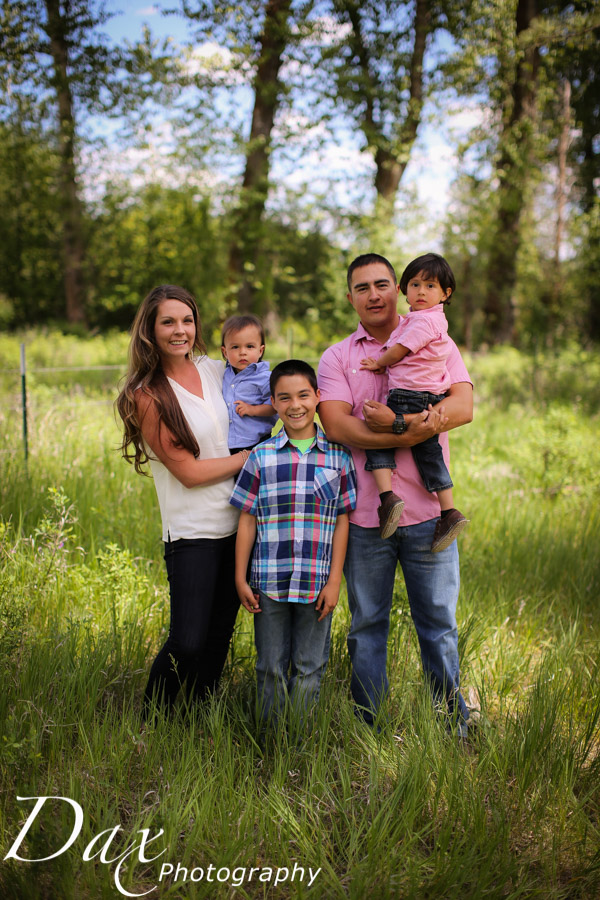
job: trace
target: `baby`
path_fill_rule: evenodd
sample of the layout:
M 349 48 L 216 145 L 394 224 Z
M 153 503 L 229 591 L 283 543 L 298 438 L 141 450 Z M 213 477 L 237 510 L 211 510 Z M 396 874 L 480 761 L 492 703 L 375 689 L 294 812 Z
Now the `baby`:
M 229 447 L 231 455 L 243 449 L 250 449 L 271 435 L 272 428 L 278 418 L 270 401 L 270 372 L 269 363 L 261 360 L 265 349 L 265 337 L 262 323 L 255 315 L 232 315 L 223 325 L 221 350 L 226 363 L 223 381 L 223 396 L 229 412 Z

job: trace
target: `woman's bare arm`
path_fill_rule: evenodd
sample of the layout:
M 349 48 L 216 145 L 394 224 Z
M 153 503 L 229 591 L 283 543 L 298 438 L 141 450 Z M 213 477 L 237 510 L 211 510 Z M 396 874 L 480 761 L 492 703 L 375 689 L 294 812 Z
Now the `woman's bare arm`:
M 164 425 L 159 429 L 159 419 L 155 401 L 139 389 L 136 393 L 136 404 L 142 435 L 146 444 L 158 460 L 187 488 L 218 483 L 236 475 L 242 467 L 246 454 L 240 453 L 220 458 L 196 459 L 189 451 L 175 447 L 173 435 Z

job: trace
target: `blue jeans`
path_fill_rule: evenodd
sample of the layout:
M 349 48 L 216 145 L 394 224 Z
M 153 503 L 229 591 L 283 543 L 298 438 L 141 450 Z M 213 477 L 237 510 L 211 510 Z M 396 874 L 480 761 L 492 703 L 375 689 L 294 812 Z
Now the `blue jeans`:
M 261 717 L 266 720 L 272 714 L 279 715 L 284 709 L 287 697 L 290 703 L 299 710 L 300 715 L 318 701 L 321 679 L 328 662 L 331 624 L 331 613 L 319 623 L 315 603 L 282 602 L 273 600 L 263 593 L 259 592 L 260 613 L 255 614 L 254 619 L 257 660 L 256 666 L 258 699 L 261 706 Z
M 410 448 L 422 481 L 428 492 L 432 493 L 453 487 L 453 483 L 443 457 L 442 451 L 437 434 Z M 387 406 L 397 413 L 418 413 L 428 408 L 429 404 L 434 405 L 442 401 L 446 395 L 437 395 L 427 392 L 392 389 L 387 397 Z M 367 463 L 364 470 L 371 471 L 376 468 L 384 468 L 395 469 L 395 449 L 366 450 Z
M 370 725 L 389 688 L 387 673 L 387 644 L 396 566 L 400 562 L 404 576 L 412 617 L 418 636 L 423 668 L 436 702 L 443 701 L 450 714 L 468 720 L 469 712 L 459 690 L 458 638 L 455 614 L 459 590 L 459 562 L 456 541 L 440 553 L 432 554 L 430 549 L 437 518 L 414 525 L 401 527 L 387 540 L 380 539 L 378 528 L 363 528 L 351 523 L 344 570 L 347 583 L 348 599 L 352 620 L 347 642 L 352 665 L 351 691 L 360 714 Z

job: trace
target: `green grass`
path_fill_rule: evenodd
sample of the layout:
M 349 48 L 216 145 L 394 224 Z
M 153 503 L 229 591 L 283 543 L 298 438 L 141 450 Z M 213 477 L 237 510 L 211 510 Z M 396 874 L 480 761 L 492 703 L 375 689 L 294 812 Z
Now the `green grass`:
M 476 737 L 467 748 L 454 742 L 434 716 L 422 679 L 418 649 L 401 575 L 397 581 L 389 648 L 391 695 L 380 736 L 366 731 L 354 718 L 348 690 L 350 670 L 345 641 L 349 618 L 345 598 L 335 612 L 330 662 L 313 730 L 300 746 L 281 732 L 259 747 L 253 706 L 254 654 L 250 616 L 240 615 L 221 694 L 213 703 L 142 731 L 138 710 L 149 666 L 168 626 L 168 591 L 161 557 L 160 524 L 153 485 L 120 460 L 110 394 L 96 386 L 72 387 L 32 380 L 30 400 L 30 458 L 26 469 L 21 456 L 17 380 L 2 408 L 0 563 L 0 786 L 1 857 L 5 856 L 33 805 L 15 797 L 68 796 L 84 808 L 83 832 L 69 851 L 45 863 L 0 862 L 0 895 L 12 898 L 118 898 L 113 865 L 81 860 L 85 847 L 97 833 L 121 823 L 109 860 L 125 850 L 141 828 L 166 832 L 147 850 L 169 848 L 161 859 L 144 864 L 131 857 L 122 867 L 123 885 L 132 892 L 168 898 L 522 898 L 590 898 L 600 894 L 600 623 L 598 616 L 600 569 L 598 488 L 600 423 L 597 412 L 570 387 L 593 376 L 599 360 L 589 354 L 567 377 L 573 354 L 537 361 L 538 381 L 558 372 L 556 387 L 545 387 L 543 403 L 528 395 L 522 372 L 533 372 L 531 360 L 507 352 L 473 360 L 480 400 L 473 424 L 452 433 L 452 452 L 457 504 L 473 521 L 460 543 L 462 584 L 459 612 L 463 692 L 482 709 Z M 321 869 L 312 887 L 298 880 L 274 885 L 254 879 L 239 884 L 158 878 L 163 861 L 188 868 L 295 867 Z M 67 803 L 56 804 L 38 817 L 19 853 L 31 857 L 49 856 L 69 835 L 73 818 Z

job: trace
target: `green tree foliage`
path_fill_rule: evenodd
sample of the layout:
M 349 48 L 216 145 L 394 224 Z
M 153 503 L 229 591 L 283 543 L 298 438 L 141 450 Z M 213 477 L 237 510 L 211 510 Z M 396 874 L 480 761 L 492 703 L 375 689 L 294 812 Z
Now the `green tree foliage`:
M 198 301 L 203 321 L 210 327 L 224 318 L 226 286 L 226 229 L 222 220 L 213 212 L 208 198 L 198 194 L 195 188 L 171 188 L 151 183 L 137 192 L 128 192 L 114 188 L 106 193 L 100 210 L 94 219 L 90 239 L 90 312 L 96 324 L 128 327 L 142 298 L 155 286 L 166 283 L 183 285 L 194 293 Z
M 56 154 L 48 145 L 36 126 L 17 128 L 14 123 L 0 122 L 0 205 L 3 211 L 0 221 L 0 325 L 30 325 L 48 317 L 56 316 L 56 298 L 62 292 L 62 276 L 60 236 L 60 213 L 56 184 L 59 162 Z
M 504 98 L 501 133 L 495 169 L 498 182 L 496 223 L 490 250 L 485 308 L 489 339 L 495 342 L 508 342 L 513 338 L 514 318 L 513 295 L 517 274 L 517 256 L 521 240 L 520 225 L 530 183 L 530 173 L 534 166 L 533 146 L 538 85 L 539 51 L 528 35 L 534 23 L 538 7 L 537 0 L 517 0 L 514 22 L 514 62 Z
M 20 123 L 31 120 L 43 123 L 55 147 L 59 163 L 57 174 L 57 193 L 61 235 L 64 287 L 64 313 L 70 322 L 82 322 L 85 318 L 83 211 L 77 169 L 77 123 L 80 110 L 97 108 L 105 102 L 103 94 L 112 65 L 108 48 L 97 28 L 107 19 L 102 2 L 93 5 L 89 0 L 34 0 L 12 2 L 3 0 L 0 25 L 7 35 L 0 54 L 0 87 L 4 88 L 4 100 L 0 105 L 0 119 Z M 63 312 L 58 306 L 56 314 Z
M 265 209 L 269 195 L 273 134 L 277 116 L 289 87 L 282 79 L 282 69 L 292 50 L 303 36 L 307 10 L 313 4 L 297 3 L 292 13 L 292 0 L 250 0 L 234 6 L 226 2 L 205 2 L 201 0 L 183 1 L 183 13 L 194 23 L 194 36 L 221 41 L 231 53 L 226 79 L 230 84 L 230 97 L 240 90 L 239 78 L 251 91 L 252 97 L 249 127 L 245 123 L 237 145 L 243 160 L 243 174 L 232 212 L 229 254 L 229 272 L 232 300 L 244 311 L 253 310 L 264 315 L 273 311 L 272 300 L 273 282 L 265 240 Z M 224 79 L 221 71 L 216 79 Z
M 205 325 L 211 331 L 240 304 L 265 316 L 273 333 L 295 327 L 314 346 L 350 325 L 343 275 L 348 257 L 371 246 L 398 260 L 398 230 L 391 214 L 422 121 L 433 109 L 445 131 L 447 105 L 479 110 L 481 123 L 458 152 L 459 164 L 443 240 L 460 286 L 449 312 L 453 335 L 473 347 L 509 339 L 522 344 L 550 343 L 581 335 L 598 338 L 598 83 L 595 62 L 598 16 L 593 0 L 539 0 L 538 16 L 524 15 L 530 0 L 409 0 L 405 2 L 337 0 L 245 0 L 237 5 L 213 0 L 182 0 L 178 10 L 186 14 L 190 37 L 184 47 L 146 32 L 139 43 L 113 48 L 100 32 L 106 13 L 102 0 L 0 0 L 0 140 L 0 196 L 6 209 L 0 229 L 0 324 L 18 323 L 18 313 L 42 321 L 78 317 L 65 306 L 62 279 L 75 269 L 87 292 L 85 315 L 91 326 L 128 325 L 140 299 L 155 283 L 181 282 L 198 296 Z M 122 115 L 117 136 L 105 140 L 114 158 L 127 142 L 152 162 L 125 171 L 123 156 L 106 188 L 81 167 L 109 115 Z M 331 159 L 337 143 L 357 150 L 360 142 L 372 155 L 376 204 L 366 212 L 370 176 L 341 163 L 335 172 L 315 161 L 304 186 L 287 176 L 311 160 Z M 403 234 L 413 235 L 411 223 L 430 213 L 418 207 L 414 217 L 403 219 Z M 69 258 L 64 233 L 83 246 Z M 102 169 L 102 158 L 95 152 L 93 166 Z
M 399 3 L 394 0 L 371 0 L 360 2 L 356 0 L 334 0 L 333 9 L 340 25 L 338 38 L 324 54 L 333 72 L 337 100 L 343 104 L 351 117 L 362 129 L 367 147 L 375 162 L 375 186 L 378 199 L 378 215 L 390 220 L 397 191 L 415 142 L 432 73 L 425 65 L 425 54 L 437 29 L 441 27 L 444 20 L 439 8 L 429 0 Z
M 166 283 L 180 284 L 192 291 L 198 301 L 204 330 L 209 337 L 232 310 L 228 290 L 228 255 L 233 213 L 217 213 L 208 197 L 189 186 L 174 188 L 151 184 L 135 192 L 114 188 L 108 191 L 90 225 L 88 282 L 90 286 L 90 322 L 97 326 L 129 327 L 141 299 L 156 285 Z M 332 329 L 343 329 L 349 322 L 349 305 L 345 299 L 344 261 L 340 252 L 317 229 L 305 230 L 272 214 L 265 217 L 263 225 L 270 276 L 270 298 L 272 306 L 288 324 L 296 321 L 311 329 L 317 343 Z
M 537 8 L 527 1 L 504 0 L 501 4 L 473 3 L 468 14 L 474 24 L 453 61 L 455 84 L 489 105 L 480 127 L 474 131 L 461 168 L 464 175 L 457 192 L 470 209 L 478 208 L 479 228 L 475 254 L 464 247 L 458 264 L 477 271 L 479 299 L 469 314 L 481 323 L 481 339 L 491 343 L 510 341 L 524 344 L 559 341 L 575 333 L 581 321 L 569 300 L 573 285 L 572 270 L 586 264 L 583 259 L 562 262 L 566 247 L 576 247 L 588 225 L 576 226 L 579 203 L 587 194 L 569 191 L 569 183 L 581 179 L 586 159 L 578 140 L 572 141 L 573 125 L 583 132 L 575 107 L 568 109 L 565 84 L 574 71 L 587 73 L 574 79 L 573 97 L 593 91 L 594 80 L 588 71 L 596 14 L 591 4 L 540 3 Z M 484 203 L 463 189 L 474 174 Z M 463 224 L 459 214 L 457 223 L 450 223 L 451 231 L 458 232 Z M 594 131 L 592 112 L 588 113 L 588 134 Z M 447 247 L 459 250 L 456 239 L 450 239 Z M 572 144 L 569 173 L 567 152 Z M 460 60 L 470 63 L 460 69 Z M 586 296 L 583 306 L 593 302 Z

